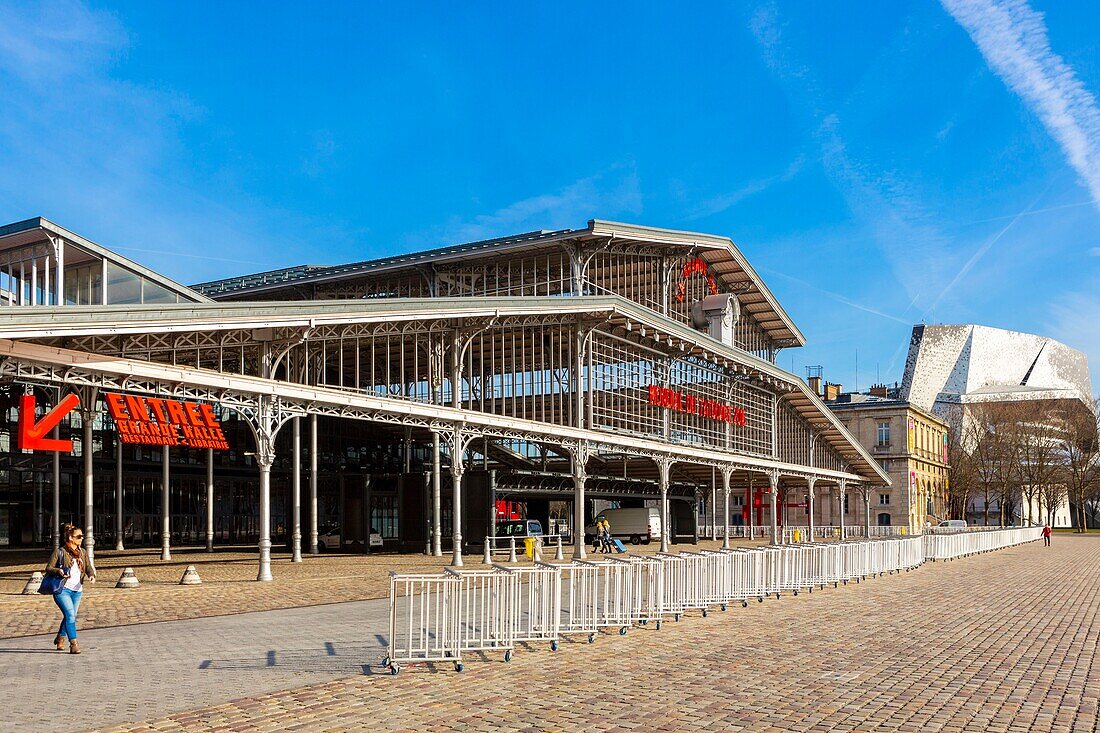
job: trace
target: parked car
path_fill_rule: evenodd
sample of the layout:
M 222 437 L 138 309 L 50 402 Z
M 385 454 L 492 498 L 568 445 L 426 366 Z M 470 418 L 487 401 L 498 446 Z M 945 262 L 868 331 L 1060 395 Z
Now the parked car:
M 585 542 L 590 545 L 595 537 L 595 521 L 605 518 L 610 525 L 612 537 L 629 540 L 630 544 L 647 544 L 661 536 L 661 521 L 659 511 L 656 507 L 638 507 L 633 508 L 607 509 L 597 515 L 593 523 L 585 526 Z
M 496 537 L 514 537 L 518 538 L 527 537 L 535 537 L 544 535 L 541 521 L 532 519 L 525 520 L 507 520 L 496 523 Z
M 341 542 L 341 537 L 339 525 L 329 525 L 319 530 L 318 539 L 318 549 L 320 552 L 333 551 L 342 551 L 344 548 Z M 372 528 L 369 538 L 369 548 L 381 548 L 383 545 L 383 540 L 381 534 Z M 353 551 L 361 547 L 361 542 L 353 542 L 351 548 Z
M 937 529 L 943 531 L 955 531 L 962 532 L 967 530 L 967 521 L 955 519 L 941 521 L 937 526 Z

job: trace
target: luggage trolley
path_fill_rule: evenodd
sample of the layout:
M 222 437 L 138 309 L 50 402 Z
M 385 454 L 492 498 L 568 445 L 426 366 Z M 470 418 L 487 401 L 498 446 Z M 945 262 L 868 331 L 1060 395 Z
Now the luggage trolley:
M 445 568 L 444 573 L 458 580 L 458 641 L 459 651 L 504 651 L 504 661 L 511 661 L 514 649 L 514 637 L 515 633 L 513 604 L 517 598 L 515 588 L 519 575 L 497 567 L 485 569 L 461 569 Z M 456 669 L 461 670 L 461 665 L 456 665 Z
M 561 617 L 561 569 L 557 566 L 540 562 L 530 566 L 524 565 L 509 566 L 493 565 L 498 569 L 515 574 L 517 578 L 513 586 L 514 596 L 510 604 L 512 612 L 513 642 L 549 641 L 551 651 L 557 651 Z
M 390 571 L 390 608 L 388 650 L 381 663 L 394 675 L 398 674 L 402 664 L 416 664 L 445 661 L 453 663 L 455 670 L 461 672 L 462 668 L 459 626 L 459 602 L 460 582 L 452 576 L 445 574 L 401 574 Z

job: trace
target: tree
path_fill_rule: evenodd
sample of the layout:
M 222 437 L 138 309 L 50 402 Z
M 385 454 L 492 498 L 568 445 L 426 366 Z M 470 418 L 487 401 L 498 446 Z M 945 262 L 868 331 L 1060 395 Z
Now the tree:
M 1063 478 L 1067 496 L 1076 515 L 1074 523 L 1078 532 L 1086 531 L 1089 512 L 1089 504 L 1100 501 L 1100 444 L 1098 426 L 1100 419 L 1098 404 L 1095 399 L 1086 410 L 1075 410 L 1065 419 L 1059 447 L 1064 463 Z
M 966 519 L 969 505 L 979 486 L 979 479 L 977 471 L 977 463 L 965 444 L 963 427 L 961 419 L 951 419 L 948 434 L 948 453 L 949 475 L 945 483 L 946 519 Z

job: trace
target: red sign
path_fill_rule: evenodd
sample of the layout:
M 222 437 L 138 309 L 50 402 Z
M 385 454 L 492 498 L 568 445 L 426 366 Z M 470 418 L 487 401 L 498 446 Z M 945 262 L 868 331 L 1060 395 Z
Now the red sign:
M 746 414 L 744 409 L 701 398 L 656 385 L 649 385 L 648 389 L 649 397 L 649 403 L 655 405 L 680 412 L 699 415 L 703 417 L 733 424 L 744 427 L 746 423 Z
M 104 393 L 107 407 L 118 428 L 120 438 L 123 443 L 227 450 L 229 445 L 210 404 L 110 393 Z
M 73 444 L 71 440 L 54 439 L 45 437 L 66 415 L 79 405 L 79 397 L 74 394 L 69 394 L 51 411 L 44 416 L 40 422 L 35 423 L 36 399 L 35 395 L 24 395 L 20 405 L 18 421 L 18 433 L 17 446 L 22 449 L 63 452 L 72 452 Z
M 706 280 L 709 291 L 713 295 L 717 295 L 719 291 L 716 279 L 709 273 L 707 263 L 701 258 L 697 257 L 686 262 L 683 267 L 681 280 L 678 285 L 678 291 L 675 297 L 678 302 L 684 302 L 686 295 L 687 280 L 694 274 L 702 274 Z

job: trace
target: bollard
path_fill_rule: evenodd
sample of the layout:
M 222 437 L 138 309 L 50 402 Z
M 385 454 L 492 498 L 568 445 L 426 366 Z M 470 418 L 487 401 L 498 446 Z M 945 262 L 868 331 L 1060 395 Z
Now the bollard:
M 39 571 L 34 571 L 30 577 L 22 592 L 23 595 L 32 595 L 37 593 L 43 579 L 43 574 Z
M 510 551 L 508 561 L 510 563 L 517 563 L 516 546 L 515 539 L 513 536 L 510 540 Z
M 128 567 L 123 570 L 115 587 L 118 588 L 134 588 L 139 586 L 139 582 L 132 568 Z
M 537 537 L 533 539 L 532 548 L 532 562 L 541 562 L 542 558 L 542 539 Z
M 488 565 L 492 564 L 491 545 L 491 538 L 486 537 L 484 546 L 483 563 L 484 564 Z
M 184 585 L 194 585 L 201 584 L 201 579 L 194 565 L 188 565 L 185 570 L 181 578 L 179 584 Z
M 560 533 L 557 537 L 557 543 L 556 547 L 555 560 L 560 561 L 564 560 L 563 548 L 562 543 L 561 537 Z

